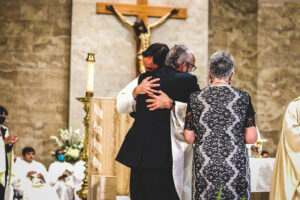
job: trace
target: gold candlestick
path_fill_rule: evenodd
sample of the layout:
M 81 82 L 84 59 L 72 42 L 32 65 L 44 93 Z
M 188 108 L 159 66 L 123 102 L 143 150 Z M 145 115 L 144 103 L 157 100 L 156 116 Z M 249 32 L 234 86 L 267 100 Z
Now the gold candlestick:
M 93 94 L 94 93 L 86 93 L 86 97 L 76 98 L 76 99 L 84 104 L 84 109 L 86 113 L 86 115 L 83 121 L 83 123 L 85 127 L 85 135 L 83 151 L 81 152 L 80 157 L 85 163 L 84 166 L 85 166 L 85 170 L 84 172 L 85 176 L 83 180 L 83 184 L 81 186 L 81 190 L 77 191 L 78 196 L 83 200 L 87 200 L 88 190 L 88 158 L 89 150 L 88 146 L 89 142 L 89 125 L 90 107 L 90 99 L 92 98 Z

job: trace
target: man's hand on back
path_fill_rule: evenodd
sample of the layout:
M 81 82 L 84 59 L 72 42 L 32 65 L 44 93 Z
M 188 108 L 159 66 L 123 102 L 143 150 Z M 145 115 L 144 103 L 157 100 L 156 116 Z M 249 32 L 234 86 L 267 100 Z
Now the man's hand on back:
M 134 99 L 136 99 L 139 94 L 146 94 L 150 92 L 154 92 L 157 90 L 154 90 L 151 88 L 158 87 L 161 85 L 158 83 L 157 82 L 161 79 L 157 78 L 156 78 L 152 80 L 149 79 L 153 78 L 151 76 L 146 78 L 133 90 L 132 96 L 133 95 Z
M 159 90 L 160 91 L 150 92 L 149 91 L 148 96 L 152 98 L 145 101 L 152 104 L 147 105 L 147 106 L 151 112 L 152 111 L 158 109 L 170 109 L 172 105 L 173 100 L 169 98 L 169 96 L 165 93 L 163 91 Z M 154 93 L 158 93 L 160 95 L 155 95 Z

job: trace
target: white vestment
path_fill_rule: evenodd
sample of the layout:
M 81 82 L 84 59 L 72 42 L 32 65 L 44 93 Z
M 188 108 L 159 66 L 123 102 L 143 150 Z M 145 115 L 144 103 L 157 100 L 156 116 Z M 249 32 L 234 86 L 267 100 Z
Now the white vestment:
M 5 145 L 2 135 L 1 130 L 0 133 L 0 162 L 0 184 L 3 186 L 5 186 L 5 182 L 6 182 L 5 178 L 6 164 L 6 156 Z M 8 130 L 7 130 L 4 136 L 5 139 L 8 135 Z
M 175 105 L 175 112 L 171 112 L 170 122 L 171 126 L 171 141 L 173 161 L 173 177 L 176 190 L 180 199 L 181 200 L 191 200 L 191 188 L 192 180 L 191 182 L 192 171 L 191 167 L 192 161 L 192 146 L 186 143 L 185 143 L 183 134 L 184 126 L 184 120 L 186 113 L 186 103 L 176 102 Z M 117 96 L 117 109 L 119 113 L 123 114 L 127 114 L 131 112 L 135 111 L 135 105 L 136 101 L 133 97 L 132 93 L 134 89 L 138 84 L 138 77 L 128 84 L 121 90 Z
M 17 191 L 19 195 L 23 195 L 23 190 L 21 187 L 21 180 L 20 172 L 22 172 L 22 168 L 20 168 L 20 164 L 23 162 L 18 156 L 15 162 L 13 162 L 11 176 L 11 180 L 9 184 L 7 186 L 5 194 L 5 200 L 13 200 L 14 190 L 16 190 Z
M 283 120 L 282 131 L 279 142 L 272 176 L 272 180 L 270 190 L 270 200 L 300 200 L 300 96 L 289 104 L 287 109 Z
M 16 165 L 16 169 L 14 171 L 15 175 L 20 177 L 21 183 L 21 188 L 24 192 L 23 193 L 23 200 L 59 200 L 59 199 L 54 190 L 49 184 L 48 173 L 46 169 L 43 164 L 34 160 L 30 163 L 22 160 Z M 37 172 L 30 177 L 27 177 L 28 172 L 32 171 Z M 37 177 L 39 173 L 43 175 L 44 179 L 44 181 Z
M 49 166 L 49 175 L 50 185 L 54 187 L 60 199 L 61 200 L 73 200 L 74 192 L 74 183 L 73 174 L 74 168 L 73 170 L 73 165 L 67 162 L 63 162 L 55 161 Z M 63 174 L 67 174 L 68 176 L 63 180 L 58 180 L 59 177 L 63 175 Z
M 77 194 L 76 192 L 80 190 L 83 182 L 82 180 L 83 180 L 85 176 L 84 172 L 85 170 L 85 165 L 84 167 L 85 162 L 81 160 L 79 160 L 79 161 L 75 163 L 74 168 L 74 181 L 75 189 L 74 193 L 75 200 L 80 200 L 80 199 Z
M 0 175 L 0 184 L 4 186 L 5 180 L 5 171 L 7 170 L 6 167 L 6 157 L 7 155 L 8 167 L 8 174 L 6 182 L 5 192 L 5 196 L 4 198 L 5 200 L 9 200 L 12 199 L 13 192 L 12 181 L 13 180 L 15 180 L 13 173 L 12 175 L 13 162 L 14 152 L 13 154 L 13 149 L 8 153 L 6 152 L 5 147 L 5 146 L 1 131 L 0 132 Z M 2 125 L 0 125 L 2 128 L 6 129 L 6 131 L 4 137 L 5 138 L 6 138 L 10 135 L 9 134 L 8 128 Z

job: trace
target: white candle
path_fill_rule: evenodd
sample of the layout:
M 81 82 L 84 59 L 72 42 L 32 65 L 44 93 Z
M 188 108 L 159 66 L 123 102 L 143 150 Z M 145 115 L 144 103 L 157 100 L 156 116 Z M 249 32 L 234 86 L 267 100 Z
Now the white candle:
M 90 53 L 88 53 L 88 56 L 86 60 L 87 62 L 87 70 L 86 83 L 87 81 L 86 88 L 86 93 L 93 93 L 94 87 L 94 67 L 95 61 L 94 54 Z

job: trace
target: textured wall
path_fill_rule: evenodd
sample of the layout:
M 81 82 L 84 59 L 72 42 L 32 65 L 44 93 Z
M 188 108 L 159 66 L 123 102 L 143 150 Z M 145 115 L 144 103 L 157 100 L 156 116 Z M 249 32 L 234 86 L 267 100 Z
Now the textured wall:
M 209 3 L 209 51 L 208 55 L 210 56 L 215 52 L 219 50 L 225 50 L 229 52 L 233 55 L 235 64 L 235 75 L 232 82 L 233 86 L 246 91 L 251 95 L 253 103 L 255 106 L 256 98 L 255 99 L 257 86 L 256 84 L 257 76 L 257 12 L 257 0 L 252 0 L 246 1 L 240 0 L 236 1 L 220 0 L 211 0 Z
M 267 145 L 265 145 L 265 149 L 272 152 L 276 151 L 281 131 L 283 117 L 288 104 L 291 101 L 300 95 L 300 9 L 300 1 L 268 1 L 264 0 L 259 2 L 258 23 L 258 60 L 257 102 L 256 106 L 257 118 L 262 135 L 269 140 Z
M 260 0 L 241 1 L 211 0 L 209 3 L 209 56 L 214 52 L 218 50 L 227 50 L 235 57 L 235 76 L 233 80 L 233 86 L 246 91 L 251 95 L 256 112 L 256 119 L 262 138 L 266 138 L 269 141 L 262 147 L 275 157 L 278 142 L 281 131 L 283 117 L 287 104 L 296 97 L 300 95 L 300 66 L 300 34 L 299 30 L 300 26 L 300 2 L 295 0 Z
M 0 104 L 8 109 L 9 115 L 6 125 L 10 129 L 10 133 L 20 136 L 20 140 L 15 147 L 15 152 L 20 156 L 21 150 L 24 146 L 32 146 L 36 151 L 36 155 L 37 159 L 48 165 L 51 160 L 48 152 L 54 148 L 49 141 L 49 136 L 57 134 L 57 128 L 67 127 L 68 121 L 69 83 L 70 42 L 71 20 L 71 0 L 53 0 L 49 1 L 45 0 L 5 0 L 0 2 L 0 88 L 1 92 L 0 97 Z
M 84 114 L 81 104 L 75 100 L 75 97 L 84 96 L 86 88 L 86 66 L 85 59 L 88 52 L 94 52 L 96 55 L 95 72 L 95 83 L 94 96 L 101 97 L 116 97 L 117 93 L 128 83 L 135 78 L 136 45 L 133 30 L 123 24 L 113 15 L 96 14 L 96 3 L 100 0 L 73 0 L 71 56 L 70 105 L 70 125 L 81 125 Z M 152 38 L 152 43 L 157 42 L 167 43 L 171 48 L 175 44 L 184 44 L 194 51 L 196 58 L 196 63 L 198 70 L 194 73 L 197 75 L 200 85 L 205 85 L 207 82 L 208 20 L 208 0 L 193 0 L 189 1 L 173 0 L 149 0 L 149 5 L 187 8 L 187 20 L 169 19 L 167 22 L 156 28 L 151 32 Z M 111 1 L 107 0 L 106 2 L 136 4 L 136 0 L 119 0 Z M 159 18 L 149 18 L 149 24 L 157 20 Z M 133 22 L 137 19 L 132 16 L 127 18 Z

